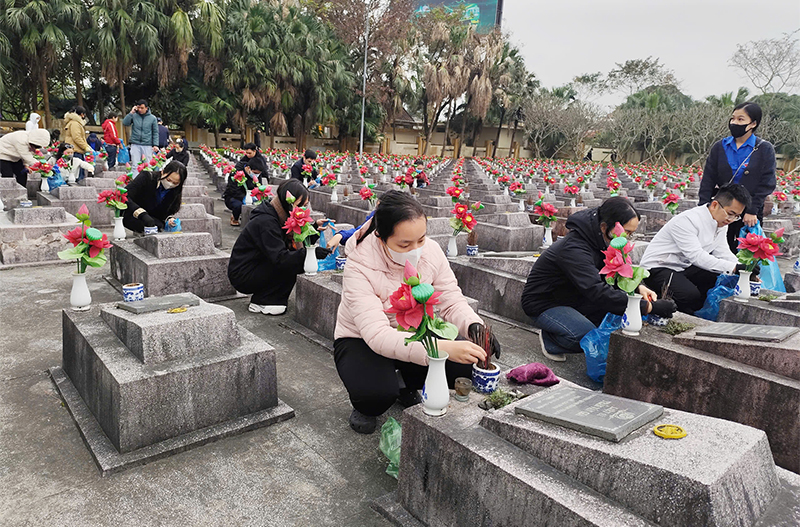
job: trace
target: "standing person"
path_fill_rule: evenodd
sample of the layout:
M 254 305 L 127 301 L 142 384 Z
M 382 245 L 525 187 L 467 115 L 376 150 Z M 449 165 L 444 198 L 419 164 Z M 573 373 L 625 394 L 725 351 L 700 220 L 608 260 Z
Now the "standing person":
M 85 154 L 89 152 L 91 148 L 86 139 L 85 122 L 86 124 L 86 110 L 81 106 L 77 106 L 71 111 L 66 113 L 64 117 L 64 133 L 63 142 L 73 145 L 75 157 L 81 160 L 85 160 Z M 86 172 L 82 167 L 79 171 L 78 181 L 84 179 Z
M 149 163 L 155 153 L 158 152 L 159 133 L 158 124 L 156 118 L 150 111 L 146 100 L 142 99 L 137 102 L 130 112 L 123 120 L 123 126 L 131 126 L 130 136 L 130 154 L 132 166 L 136 167 L 144 159 Z
M 544 356 L 554 361 L 566 361 L 566 353 L 583 353 L 580 342 L 585 335 L 600 324 L 607 313 L 622 315 L 627 308 L 628 294 L 615 286 L 609 285 L 599 273 L 604 266 L 604 252 L 610 244 L 612 231 L 618 223 L 630 238 L 639 226 L 639 214 L 625 197 L 613 197 L 606 200 L 599 208 L 582 211 L 569 217 L 566 226 L 569 232 L 541 254 L 532 267 L 522 294 L 522 307 L 527 316 L 531 317 L 534 326 L 540 328 L 540 345 Z M 670 300 L 658 300 L 654 292 L 641 283 L 637 291 L 641 296 L 641 314 L 653 313 L 663 317 L 670 317 L 676 308 Z
M 751 198 L 746 188 L 739 184 L 729 184 L 719 189 L 710 204 L 697 206 L 674 217 L 657 233 L 644 252 L 640 265 L 650 271 L 650 276 L 644 282 L 652 289 L 659 291 L 668 283 L 671 295 L 680 311 L 691 314 L 703 307 L 708 291 L 714 286 L 720 273 L 737 273 L 745 268 L 730 249 L 725 237 L 751 204 Z M 758 267 L 753 275 L 758 275 Z
M 158 135 L 159 133 L 158 141 L 158 145 L 160 149 L 166 149 L 172 141 L 170 137 L 169 130 L 163 123 L 162 119 L 158 117 L 157 121 L 158 125 Z
M 254 140 L 253 142 L 257 148 L 258 149 L 260 150 L 262 145 L 261 144 L 261 130 L 262 129 L 258 128 L 255 131 L 254 136 Z
M 714 144 L 706 161 L 699 191 L 699 206 L 710 203 L 717 190 L 730 183 L 743 185 L 749 193 L 751 200 L 742 217 L 728 226 L 727 239 L 731 251 L 736 252 L 738 245 L 736 239 L 743 226 L 754 227 L 757 221 L 763 223 L 763 211 L 765 199 L 776 189 L 776 161 L 774 148 L 771 143 L 755 136 L 755 131 L 758 127 L 762 118 L 762 110 L 759 105 L 753 102 L 745 102 L 735 107 L 728 125 L 731 135 Z
M 176 223 L 174 216 L 179 210 L 181 206 L 183 187 L 188 174 L 185 166 L 181 162 L 173 161 L 165 166 L 162 171 L 142 170 L 127 187 L 127 203 L 128 207 L 124 212 L 123 222 L 125 227 L 135 232 L 143 232 L 145 227 L 157 227 L 162 231 L 167 224 L 174 227 Z
M 244 185 L 240 185 L 233 177 L 229 177 L 226 188 L 222 196 L 226 206 L 232 211 L 230 222 L 230 226 L 240 226 L 239 220 L 246 195 L 258 184 L 262 173 L 266 171 L 266 163 L 262 157 L 258 156 L 251 159 L 248 165 L 249 170 L 244 180 Z
M 22 130 L 10 133 L 0 137 L 0 177 L 14 177 L 19 184 L 25 186 L 27 182 L 28 168 L 37 162 L 33 155 L 37 149 L 47 147 L 50 142 L 50 133 L 45 129 L 38 128 L 30 132 Z
M 370 434 L 375 430 L 378 416 L 384 413 L 398 400 L 405 407 L 421 402 L 417 390 L 423 387 L 427 372 L 428 356 L 422 344 L 416 341 L 405 346 L 404 339 L 409 333 L 398 332 L 395 317 L 385 313 L 391 306 L 390 297 L 402 285 L 405 262 L 410 262 L 417 270 L 422 282 L 430 283 L 439 294 L 438 310 L 441 318 L 455 325 L 462 337 L 475 336 L 485 323 L 469 306 L 458 285 L 457 280 L 441 248 L 427 237 L 427 218 L 421 205 L 409 194 L 391 190 L 382 196 L 371 221 L 364 225 L 346 246 L 347 259 L 334 337 L 334 358 L 338 373 L 348 392 L 353 409 L 349 419 L 350 428 L 359 433 Z M 457 377 L 471 377 L 472 365 L 487 358 L 483 348 L 467 340 L 440 340 L 437 346 L 449 355 L 445 367 L 448 383 L 451 388 Z M 492 350 L 499 355 L 499 344 L 493 339 Z M 406 387 L 401 391 L 397 369 Z
M 28 121 L 26 123 L 25 131 L 30 132 L 35 130 L 39 128 L 39 123 L 41 118 L 39 114 L 34 112 L 30 114 Z
M 308 202 L 308 191 L 300 182 L 290 179 L 282 182 L 271 202 L 264 201 L 252 211 L 249 221 L 237 239 L 231 252 L 227 277 L 238 292 L 252 295 L 248 311 L 268 315 L 281 315 L 286 312 L 289 297 L 296 283 L 297 275 L 304 272 L 304 262 L 307 250 L 315 250 L 317 259 L 324 259 L 332 251 L 322 247 L 297 247 L 291 236 L 282 228 L 294 207 L 304 207 Z M 292 205 L 286 201 L 287 191 L 296 199 Z M 316 221 L 318 227 L 327 220 Z
M 318 156 L 315 151 L 308 149 L 299 160 L 292 165 L 291 170 L 291 178 L 306 182 L 317 180 L 318 172 L 314 166 L 314 162 Z M 302 174 L 303 170 L 303 165 L 308 165 L 312 167 L 311 176 L 305 176 Z
M 105 149 L 108 156 L 108 168 L 110 169 L 114 167 L 116 163 L 118 149 L 121 145 L 121 140 L 119 137 L 117 129 L 118 115 L 114 112 L 112 112 L 107 115 L 106 119 L 102 124 L 102 128 L 104 133 L 103 138 L 105 145 Z

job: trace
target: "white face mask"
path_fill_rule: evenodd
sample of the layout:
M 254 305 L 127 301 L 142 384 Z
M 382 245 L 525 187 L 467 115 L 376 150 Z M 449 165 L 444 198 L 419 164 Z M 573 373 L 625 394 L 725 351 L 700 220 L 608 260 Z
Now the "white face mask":
M 161 179 L 161 183 L 164 189 L 168 189 L 166 190 L 172 189 L 178 186 L 177 184 L 173 183 L 166 179 Z
M 387 250 L 392 260 L 396 263 L 404 267 L 407 260 L 416 268 L 423 251 L 423 246 L 407 252 L 398 252 L 393 250 L 387 246 Z

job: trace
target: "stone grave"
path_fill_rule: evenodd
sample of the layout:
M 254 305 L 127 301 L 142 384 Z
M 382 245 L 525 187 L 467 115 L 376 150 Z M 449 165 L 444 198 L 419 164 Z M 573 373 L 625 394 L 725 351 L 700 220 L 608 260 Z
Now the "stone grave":
M 800 503 L 800 476 L 776 467 L 770 454 L 768 440 L 762 431 L 729 421 L 612 398 L 563 383 L 550 388 L 532 388 L 533 395 L 488 414 L 477 407 L 478 394 L 471 393 L 469 403 L 452 402 L 446 416 L 434 418 L 425 415 L 419 405 L 404 411 L 399 482 L 396 491 L 375 501 L 372 506 L 396 525 L 502 525 L 506 527 L 558 525 L 632 526 L 659 525 L 783 525 Z M 526 407 L 541 405 L 541 400 L 557 398 L 560 391 L 572 392 L 568 403 L 559 410 L 562 417 L 583 423 L 586 433 L 523 415 Z M 683 439 L 664 439 L 653 434 L 655 425 L 678 425 L 688 433 Z M 626 427 L 632 430 L 616 443 L 593 434 Z M 574 399 L 581 389 L 585 394 L 581 401 Z M 595 416 L 590 421 L 581 412 Z
M 27 199 L 27 188 L 21 185 L 13 178 L 0 177 L 0 198 L 6 211 L 18 207 L 21 200 Z
M 182 205 L 176 216 L 181 220 L 181 227 L 183 232 L 188 233 L 209 233 L 212 237 L 214 245 L 219 246 L 222 244 L 222 224 L 220 218 L 206 212 L 205 206 L 198 203 L 187 203 Z
M 800 311 L 783 308 L 778 304 L 751 297 L 747 302 L 738 302 L 732 297 L 721 300 L 718 321 L 723 322 L 800 327 Z M 763 289 L 761 295 L 771 293 Z
M 69 247 L 69 242 L 62 236 L 79 225 L 77 218 L 68 213 L 61 207 L 33 207 L 13 209 L 5 213 L 0 212 L 0 263 L 4 265 L 53 262 L 61 262 L 57 255 L 58 252 Z
M 214 247 L 213 240 L 209 233 L 163 233 L 114 242 L 114 246 L 110 251 L 111 283 L 120 291 L 123 284 L 134 283 L 143 283 L 146 296 L 155 297 L 184 292 L 189 292 L 208 300 L 215 300 L 234 297 L 238 295 L 228 279 L 227 272 L 230 255 Z
M 98 193 L 98 188 L 91 186 L 84 186 L 80 185 L 72 186 L 63 185 L 47 193 L 41 191 L 37 193 L 38 206 L 62 207 L 69 213 L 75 215 L 83 204 L 87 206 L 93 226 L 100 228 L 113 226 L 114 212 L 108 207 L 101 203 L 97 203 Z
M 677 313 L 675 320 L 696 324 L 696 329 L 672 336 L 646 325 L 637 338 L 617 332 L 611 335 L 603 392 L 662 405 L 668 407 L 733 421 L 764 430 L 768 438 L 777 465 L 800 473 L 800 334 L 786 330 L 795 328 L 766 328 L 769 335 L 786 334 L 786 338 L 778 342 L 759 340 L 743 340 L 742 336 L 758 334 L 758 328 L 748 328 L 742 325 L 720 324 Z M 725 337 L 725 331 L 734 326 L 739 330 L 736 338 Z
M 174 454 L 225 437 L 282 421 L 294 417 L 294 411 L 278 399 L 275 352 L 271 346 L 237 324 L 233 311 L 223 306 L 206 303 L 191 293 L 134 302 L 133 310 L 119 308 L 126 303 L 100 304 L 85 312 L 63 311 L 63 343 L 62 366 L 51 368 L 51 375 L 102 474 L 108 474 Z

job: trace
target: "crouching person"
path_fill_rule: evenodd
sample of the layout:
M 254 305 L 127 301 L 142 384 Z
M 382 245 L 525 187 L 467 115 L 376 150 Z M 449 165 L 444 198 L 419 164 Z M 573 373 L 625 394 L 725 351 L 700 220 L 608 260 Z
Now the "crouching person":
M 174 228 L 176 223 L 174 216 L 180 210 L 182 199 L 182 190 L 188 174 L 185 166 L 177 161 L 171 161 L 160 171 L 153 171 L 145 170 L 139 173 L 127 187 L 128 207 L 125 211 L 123 218 L 123 225 L 132 231 L 142 233 L 145 227 L 156 227 L 162 232 L 167 224 Z

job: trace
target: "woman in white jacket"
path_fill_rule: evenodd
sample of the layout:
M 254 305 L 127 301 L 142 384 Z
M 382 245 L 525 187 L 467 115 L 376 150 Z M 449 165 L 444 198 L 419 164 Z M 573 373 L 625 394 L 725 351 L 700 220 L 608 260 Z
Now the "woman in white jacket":
M 68 143 L 62 143 L 59 148 L 55 156 L 50 158 L 47 162 L 54 166 L 58 166 L 63 179 L 70 186 L 75 185 L 81 168 L 91 173 L 92 177 L 94 173 L 94 165 L 73 156 L 74 152 L 74 147 Z
M 36 113 L 30 113 L 29 119 L 26 123 L 25 131 L 30 132 L 39 129 L 39 123 L 41 119 L 40 115 Z
M 31 132 L 19 130 L 0 137 L 0 177 L 15 177 L 18 183 L 25 186 L 27 182 L 28 168 L 36 162 L 33 154 L 37 149 L 47 147 L 50 142 L 50 133 L 44 129 L 37 129 Z

